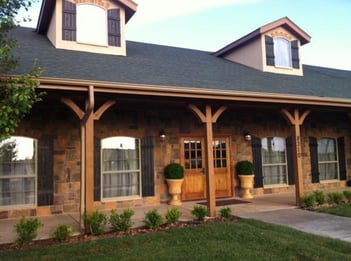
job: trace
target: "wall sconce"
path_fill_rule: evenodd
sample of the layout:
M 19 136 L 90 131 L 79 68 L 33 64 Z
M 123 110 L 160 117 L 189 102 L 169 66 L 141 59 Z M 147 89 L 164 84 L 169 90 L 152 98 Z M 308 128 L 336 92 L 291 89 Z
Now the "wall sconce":
M 161 129 L 159 136 L 161 141 L 164 141 L 166 139 L 166 135 L 164 131 L 162 130 Z
M 244 135 L 244 139 L 247 141 L 251 141 L 252 137 L 250 133 L 248 132 L 247 131 Z

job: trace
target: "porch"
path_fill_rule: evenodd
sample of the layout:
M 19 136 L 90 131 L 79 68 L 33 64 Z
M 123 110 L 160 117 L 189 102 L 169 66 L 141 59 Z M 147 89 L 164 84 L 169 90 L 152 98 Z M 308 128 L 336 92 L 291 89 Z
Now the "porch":
M 216 210 L 219 214 L 219 210 L 226 207 L 230 207 L 234 216 L 246 217 L 258 212 L 265 212 L 283 209 L 291 209 L 296 207 L 295 193 L 287 193 L 281 193 L 257 196 L 248 203 L 243 203 L 221 206 L 217 206 Z M 80 229 L 79 218 L 79 212 L 74 213 L 39 217 L 39 220 L 45 225 L 39 229 L 37 239 L 43 239 L 50 238 L 55 228 L 61 224 L 66 224 L 74 227 L 75 235 L 79 234 Z M 19 220 L 19 218 L 14 218 L 12 219 L 0 220 L 0 244 L 13 242 L 16 238 L 15 225 Z M 144 225 L 142 221 L 145 217 L 145 213 L 155 208 L 163 215 L 172 207 L 164 202 L 159 205 L 155 206 L 133 208 L 135 214 L 132 218 L 134 227 L 139 227 Z M 201 200 L 189 201 L 183 202 L 182 206 L 179 207 L 182 212 L 181 220 L 186 221 L 194 218 L 191 213 L 194 205 L 205 201 Z M 242 200 L 238 198 L 231 198 L 233 199 Z M 110 229 L 107 225 L 106 230 Z

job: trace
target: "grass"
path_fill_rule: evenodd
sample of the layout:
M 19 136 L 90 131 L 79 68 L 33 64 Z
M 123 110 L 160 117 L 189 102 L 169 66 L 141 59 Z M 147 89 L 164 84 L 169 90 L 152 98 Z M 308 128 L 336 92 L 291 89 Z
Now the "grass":
M 243 219 L 237 222 L 221 222 L 207 223 L 194 227 L 183 228 L 148 234 L 98 240 L 82 243 L 58 245 L 36 249 L 12 251 L 5 251 L 0 254 L 0 260 L 120 260 L 248 260 L 351 260 L 351 244 L 343 241 L 315 236 L 289 228 L 265 223 L 259 221 Z
M 316 209 L 316 211 L 324 213 L 336 215 L 340 216 L 349 217 L 351 218 L 351 204 L 342 204 L 332 207 L 325 207 Z

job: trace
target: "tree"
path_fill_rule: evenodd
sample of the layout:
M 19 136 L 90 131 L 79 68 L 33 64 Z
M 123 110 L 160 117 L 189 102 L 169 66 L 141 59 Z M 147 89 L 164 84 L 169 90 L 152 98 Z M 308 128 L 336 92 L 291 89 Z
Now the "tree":
M 39 85 L 39 77 L 42 71 L 34 62 L 32 71 L 26 74 L 20 75 L 12 75 L 18 67 L 20 60 L 12 52 L 13 48 L 17 47 L 17 43 L 16 40 L 11 38 L 9 32 L 19 24 L 16 19 L 19 9 L 24 8 L 27 12 L 31 5 L 32 1 L 22 0 L 0 0 L 0 141 L 8 137 L 13 133 L 20 122 L 30 111 L 34 103 L 40 101 L 42 93 L 37 93 L 36 89 Z

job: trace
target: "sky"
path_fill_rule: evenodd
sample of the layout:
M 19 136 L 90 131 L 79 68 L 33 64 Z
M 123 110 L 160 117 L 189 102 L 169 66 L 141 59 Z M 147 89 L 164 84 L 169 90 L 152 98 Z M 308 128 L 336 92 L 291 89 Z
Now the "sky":
M 296 24 L 311 37 L 311 42 L 303 46 L 301 58 L 303 64 L 307 64 L 347 70 L 351 70 L 351 0 L 224 0 L 134 0 L 138 5 L 137 11 L 126 26 L 126 36 L 128 40 L 166 45 L 214 52 L 234 41 L 264 25 L 286 16 Z M 21 26 L 36 27 L 41 0 L 30 9 L 29 15 L 33 20 L 29 23 L 21 23 Z

